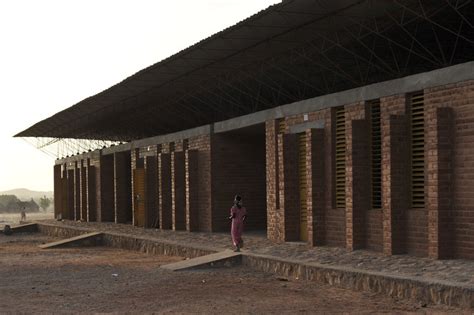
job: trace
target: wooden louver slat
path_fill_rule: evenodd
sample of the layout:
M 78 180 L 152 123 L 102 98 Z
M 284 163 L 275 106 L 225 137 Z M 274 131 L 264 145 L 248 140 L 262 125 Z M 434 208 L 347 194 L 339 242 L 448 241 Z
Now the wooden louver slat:
M 345 208 L 345 160 L 346 150 L 345 127 L 345 112 L 344 107 L 340 107 L 335 110 L 336 119 L 335 120 L 335 163 L 336 199 L 336 208 Z
M 371 137 L 371 197 L 372 209 L 381 209 L 382 203 L 382 180 L 381 167 L 382 163 L 381 146 L 381 134 L 380 111 L 380 100 L 374 100 L 369 104 L 370 108 Z
M 286 127 L 286 123 L 284 118 L 280 118 L 282 119 L 278 119 L 277 129 L 278 127 L 277 133 L 280 134 L 284 134 L 285 132 Z
M 425 159 L 425 155 L 424 148 L 425 150 L 424 123 L 424 96 L 422 92 L 411 95 L 410 100 L 411 145 L 411 196 L 412 208 L 425 208 L 425 181 L 424 177 Z

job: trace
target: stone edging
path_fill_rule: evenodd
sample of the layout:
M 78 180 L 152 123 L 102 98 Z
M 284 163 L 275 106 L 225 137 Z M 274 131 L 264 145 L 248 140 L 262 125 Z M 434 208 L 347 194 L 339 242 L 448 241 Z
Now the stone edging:
M 425 279 L 400 275 L 386 274 L 379 272 L 363 270 L 339 266 L 331 266 L 314 263 L 308 263 L 271 256 L 248 253 L 244 252 L 242 256 L 242 264 L 257 270 L 295 279 L 314 281 L 352 290 L 380 293 L 393 297 L 404 299 L 413 299 L 430 304 L 441 304 L 468 309 L 474 309 L 474 286 L 456 284 L 445 281 L 426 281 Z M 180 243 L 171 241 L 137 236 L 121 233 L 97 231 L 103 233 L 102 245 L 153 254 L 193 258 L 218 252 L 220 249 L 201 246 L 186 246 Z M 52 224 L 38 223 L 38 231 L 49 236 L 68 238 L 91 232 L 91 230 L 78 227 L 62 226 Z

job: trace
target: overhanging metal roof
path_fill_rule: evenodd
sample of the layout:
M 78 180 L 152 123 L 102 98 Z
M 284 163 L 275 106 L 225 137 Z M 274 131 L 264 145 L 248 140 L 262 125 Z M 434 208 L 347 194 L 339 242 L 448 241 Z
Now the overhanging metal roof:
M 259 13 L 129 77 L 123 81 L 56 114 L 19 133 L 17 137 L 42 137 L 115 140 L 126 141 L 169 133 L 202 125 L 313 97 L 473 60 L 474 42 L 474 0 L 364 0 L 286 0 Z

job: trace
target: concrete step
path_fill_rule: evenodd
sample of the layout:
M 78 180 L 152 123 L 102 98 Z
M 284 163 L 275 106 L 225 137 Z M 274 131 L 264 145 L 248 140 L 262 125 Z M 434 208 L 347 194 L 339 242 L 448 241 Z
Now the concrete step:
M 216 253 L 185 260 L 174 263 L 161 266 L 161 268 L 173 271 L 179 271 L 183 270 L 201 268 L 211 266 L 222 265 L 231 264 L 229 265 L 238 264 L 241 262 L 241 252 L 234 252 L 230 250 L 226 250 L 221 252 Z
M 78 236 L 49 243 L 38 246 L 43 249 L 58 248 L 72 247 L 91 246 L 96 246 L 101 245 L 102 241 L 102 237 L 103 233 L 97 232 L 90 233 L 84 234 Z

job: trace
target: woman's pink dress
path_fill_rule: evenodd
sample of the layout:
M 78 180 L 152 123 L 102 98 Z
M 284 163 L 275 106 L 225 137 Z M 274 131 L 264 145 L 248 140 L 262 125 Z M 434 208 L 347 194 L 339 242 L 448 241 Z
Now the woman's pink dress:
M 231 230 L 232 239 L 234 246 L 236 246 L 241 243 L 242 239 L 243 225 L 243 218 L 246 214 L 246 208 L 244 207 L 238 208 L 237 206 L 233 206 L 230 210 L 230 213 L 232 217 L 233 215 Z

